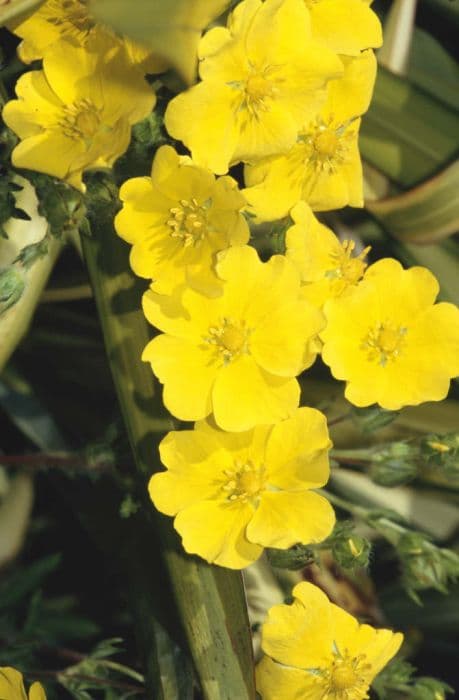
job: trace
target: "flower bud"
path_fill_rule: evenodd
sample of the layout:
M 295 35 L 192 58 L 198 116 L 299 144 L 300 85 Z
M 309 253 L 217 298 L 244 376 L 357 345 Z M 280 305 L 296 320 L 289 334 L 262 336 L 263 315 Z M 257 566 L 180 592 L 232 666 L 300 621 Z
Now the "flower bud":
M 357 567 L 364 567 L 368 565 L 369 557 L 371 549 L 371 545 L 367 539 L 357 535 L 353 535 L 347 539 L 343 538 L 338 539 L 333 545 L 332 552 L 334 558 L 340 566 L 347 569 L 351 569 Z
M 268 559 L 273 567 L 294 570 L 300 570 L 315 562 L 315 556 L 313 550 L 307 547 L 300 545 L 296 545 L 286 550 L 268 548 L 267 550 Z
M 384 409 L 377 405 L 374 405 L 367 408 L 363 408 L 353 407 L 351 413 L 354 421 L 362 431 L 364 433 L 372 433 L 384 427 L 397 418 L 399 413 L 396 411 L 391 411 Z
M 418 470 L 416 459 L 418 456 L 418 450 L 415 446 L 405 442 L 397 442 L 388 445 L 374 455 L 371 464 L 371 477 L 375 483 L 379 484 L 386 487 L 392 487 L 409 482 L 417 476 Z

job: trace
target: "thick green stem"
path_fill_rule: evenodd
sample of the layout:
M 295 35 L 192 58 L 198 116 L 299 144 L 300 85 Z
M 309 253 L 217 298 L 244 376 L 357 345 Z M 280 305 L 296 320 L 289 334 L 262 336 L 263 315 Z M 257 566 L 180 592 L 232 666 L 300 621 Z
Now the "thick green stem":
M 137 483 L 145 495 L 144 507 L 160 539 L 162 553 L 171 581 L 171 585 L 205 700 L 251 700 L 255 698 L 251 638 L 241 574 L 209 565 L 185 554 L 173 530 L 171 520 L 158 516 L 146 496 L 146 485 L 149 475 L 159 468 L 157 445 L 165 431 L 173 427 L 173 422 L 163 408 L 159 392 L 150 368 L 140 361 L 142 351 L 149 339 L 149 329 L 141 310 L 142 285 L 138 283 L 129 270 L 128 247 L 116 237 L 112 226 L 113 209 L 108 206 L 92 211 L 92 237 L 83 237 L 83 248 L 104 334 L 107 352 L 118 396 L 137 466 Z

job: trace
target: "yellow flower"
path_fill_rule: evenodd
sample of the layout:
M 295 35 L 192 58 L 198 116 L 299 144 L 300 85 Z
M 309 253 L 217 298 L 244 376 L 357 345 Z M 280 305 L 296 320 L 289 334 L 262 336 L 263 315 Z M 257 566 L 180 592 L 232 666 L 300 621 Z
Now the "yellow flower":
M 31 71 L 21 76 L 16 85 L 16 92 L 19 99 L 8 102 L 3 109 L 3 119 L 22 141 L 13 151 L 12 160 L 15 167 L 32 169 L 58 177 L 83 190 L 82 175 L 84 170 L 94 167 L 109 167 L 127 149 L 130 138 L 130 126 L 149 114 L 155 103 L 155 95 L 137 68 L 129 66 L 123 45 L 114 47 L 109 39 L 90 39 L 84 49 L 64 40 L 58 42 L 47 50 L 42 71 Z
M 403 640 L 403 635 L 386 629 L 376 629 L 366 624 L 359 624 L 355 618 L 329 601 L 327 597 L 318 587 L 303 581 L 293 589 L 294 602 L 290 605 L 279 605 L 272 607 L 262 631 L 262 646 L 266 655 L 256 667 L 257 688 L 263 700 L 365 700 L 368 696 L 369 687 L 374 678 L 397 652 Z
M 308 13 L 303 0 L 243 0 L 230 16 L 228 28 L 218 27 L 210 30 L 202 39 L 200 45 L 200 83 L 174 98 L 169 104 L 165 118 L 166 127 L 172 136 L 183 141 L 191 151 L 195 162 L 219 174 L 227 172 L 229 165 L 241 161 L 246 161 L 285 152 L 294 144 L 305 114 L 315 115 L 325 100 L 326 81 L 342 74 L 342 65 L 336 55 L 311 40 Z
M 205 421 L 198 423 L 194 430 L 169 433 L 160 445 L 161 460 L 168 470 L 152 477 L 149 487 L 150 497 L 161 512 L 175 516 L 174 526 L 181 536 L 186 552 L 198 554 L 209 562 L 235 569 L 243 568 L 258 558 L 265 547 L 287 548 L 297 543 L 307 544 L 321 541 L 329 535 L 335 522 L 333 509 L 326 499 L 310 490 L 324 485 L 329 477 L 328 450 L 330 445 L 325 416 L 315 409 L 299 408 L 292 417 L 273 426 L 259 426 L 248 432 L 228 433 L 217 429 Z
M 361 163 L 358 146 L 359 116 L 367 110 L 370 101 L 376 73 L 376 61 L 372 51 L 366 51 L 357 58 L 343 59 L 345 70 L 343 77 L 329 83 L 327 101 L 319 116 L 310 119 L 302 127 L 297 142 L 289 152 L 284 155 L 266 159 L 245 169 L 246 189 L 244 194 L 259 220 L 273 220 L 286 216 L 291 208 L 300 200 L 306 201 L 313 210 L 337 209 L 347 205 L 363 206 L 363 184 Z
M 142 64 L 148 72 L 157 73 L 166 69 L 166 64 L 156 57 L 152 56 L 151 51 L 127 39 L 117 36 L 106 26 L 96 23 L 88 11 L 88 0 L 46 0 L 34 13 L 18 24 L 11 26 L 12 31 L 23 39 L 18 48 L 18 55 L 25 64 L 37 60 L 42 59 L 46 51 L 57 41 L 63 38 L 74 41 L 81 46 L 85 46 L 89 38 L 96 39 L 109 39 L 114 46 L 123 42 L 132 63 Z
M 164 404 L 172 414 L 183 420 L 200 420 L 213 412 L 218 426 L 225 430 L 236 431 L 248 430 L 255 425 L 273 423 L 290 416 L 299 403 L 299 386 L 295 377 L 313 362 L 317 351 L 312 342 L 324 325 L 323 315 L 308 302 L 300 299 L 300 279 L 292 264 L 283 256 L 273 256 L 268 263 L 262 263 L 253 247 L 243 246 L 230 248 L 221 255 L 216 267 L 217 273 L 224 281 L 221 297 L 209 298 L 188 287 L 170 297 L 150 291 L 144 296 L 144 311 L 149 321 L 165 333 L 148 343 L 142 358 L 151 363 L 154 373 L 164 385 Z
M 125 205 L 115 220 L 116 231 L 132 245 L 131 266 L 136 274 L 156 280 L 154 289 L 160 293 L 170 293 L 176 285 L 186 282 L 194 288 L 211 295 L 219 292 L 221 285 L 213 269 L 217 252 L 233 245 L 243 245 L 248 242 L 250 233 L 245 218 L 240 212 L 245 203 L 235 180 L 227 176 L 216 179 L 210 171 L 194 165 L 189 157 L 179 157 L 171 146 L 163 146 L 158 150 L 153 163 L 151 177 L 134 178 L 124 183 L 120 191 L 120 197 Z
M 306 6 L 309 8 L 313 38 L 339 54 L 357 56 L 362 51 L 369 48 L 378 48 L 382 43 L 382 34 L 381 25 L 377 16 L 369 6 L 372 0 L 305 0 Z
M 331 230 L 318 221 L 308 206 L 304 202 L 300 202 L 292 210 L 290 215 L 295 224 L 286 230 L 286 255 L 296 267 L 304 284 L 303 291 L 303 296 L 317 306 L 321 308 L 327 299 L 340 296 L 350 286 L 356 285 L 363 276 L 366 266 L 365 258 L 370 249 L 366 248 L 358 255 L 354 254 L 355 243 L 351 240 L 340 241 Z
M 1 700 L 28 700 L 42 700 L 46 700 L 46 696 L 43 688 L 40 683 L 34 682 L 30 687 L 28 697 L 23 684 L 22 674 L 12 667 L 0 667 L 0 696 Z
M 383 259 L 370 266 L 358 286 L 349 288 L 341 297 L 329 300 L 323 308 L 328 322 L 321 336 L 324 343 L 322 356 L 335 378 L 347 381 L 345 395 L 350 402 L 361 407 L 376 403 L 389 410 L 397 410 L 406 405 L 416 405 L 426 401 L 437 401 L 446 398 L 451 378 L 459 374 L 459 309 L 451 303 L 434 304 L 440 286 L 429 270 L 418 266 L 405 271 L 395 259 Z

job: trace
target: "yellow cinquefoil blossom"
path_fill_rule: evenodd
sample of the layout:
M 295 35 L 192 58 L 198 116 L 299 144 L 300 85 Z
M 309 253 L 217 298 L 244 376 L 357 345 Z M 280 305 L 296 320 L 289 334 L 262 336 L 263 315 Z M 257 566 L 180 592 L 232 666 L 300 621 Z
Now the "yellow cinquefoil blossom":
M 262 630 L 262 647 L 266 655 L 256 667 L 257 688 L 263 700 L 364 700 L 368 697 L 369 687 L 375 677 L 397 652 L 403 640 L 403 635 L 386 629 L 376 629 L 366 624 L 359 624 L 355 618 L 329 601 L 327 597 L 318 587 L 303 581 L 292 589 L 294 601 L 291 605 L 277 605 L 271 608 Z
M 227 172 L 229 165 L 241 161 L 250 161 L 285 152 L 293 146 L 306 114 L 314 117 L 325 100 L 325 82 L 342 74 L 342 64 L 336 55 L 323 46 L 312 41 L 308 11 L 303 0 L 244 0 L 236 6 L 229 19 L 228 28 L 218 27 L 211 29 L 202 39 L 200 45 L 200 76 L 203 81 L 175 97 L 169 104 L 165 117 L 166 127 L 172 136 L 183 141 L 191 151 L 195 162 L 219 174 Z
M 365 258 L 370 249 L 366 247 L 359 255 L 355 254 L 355 243 L 351 240 L 340 241 L 331 230 L 319 222 L 307 204 L 300 202 L 291 210 L 290 215 L 295 223 L 287 229 L 285 237 L 286 245 L 286 255 L 296 267 L 304 284 L 303 291 L 304 298 L 321 308 L 327 299 L 339 296 L 350 286 L 356 285 L 362 277 L 367 266 Z
M 321 541 L 329 535 L 335 523 L 334 512 L 328 501 L 310 490 L 325 484 L 329 477 L 328 450 L 330 445 L 325 416 L 315 409 L 299 408 L 292 417 L 273 426 L 259 426 L 248 432 L 228 433 L 217 429 L 205 421 L 198 423 L 193 431 L 170 432 L 160 445 L 161 460 L 168 470 L 153 476 L 149 486 L 150 495 L 156 507 L 162 512 L 175 517 L 174 526 L 181 536 L 186 552 L 198 554 L 209 562 L 235 569 L 243 568 L 258 558 L 265 547 L 287 548 L 297 543 L 307 544 Z
M 341 297 L 329 300 L 324 307 L 327 325 L 321 336 L 324 343 L 322 356 L 335 378 L 347 381 L 345 395 L 350 402 L 361 407 L 376 403 L 389 410 L 397 410 L 406 405 L 416 405 L 426 401 L 437 401 L 446 398 L 451 378 L 459 374 L 459 309 L 451 303 L 434 303 L 439 290 L 438 282 L 428 269 L 416 266 L 405 271 L 395 259 L 383 259 L 368 268 L 363 279 L 357 286 L 349 288 Z
M 316 351 L 316 337 L 324 325 L 324 316 L 312 304 L 300 298 L 300 279 L 294 267 L 284 256 L 273 256 L 266 264 L 260 261 L 255 250 L 249 246 L 231 247 L 221 255 L 216 267 L 217 274 L 224 282 L 222 294 L 212 299 L 190 288 L 175 291 L 171 297 L 148 291 L 144 297 L 144 310 L 148 320 L 165 333 L 153 339 L 145 348 L 143 359 L 151 363 L 153 371 L 164 385 L 163 402 L 172 414 L 183 420 L 199 420 L 213 413 L 218 426 L 224 430 L 235 431 L 247 430 L 256 425 L 274 423 L 290 416 L 299 403 L 299 386 L 295 377 L 314 362 Z
M 167 67 L 165 63 L 152 55 L 150 50 L 127 39 L 118 37 L 106 26 L 96 23 L 88 11 L 88 0 L 46 0 L 33 14 L 18 24 L 11 27 L 12 31 L 23 39 L 18 48 L 18 55 L 25 64 L 37 60 L 42 59 L 48 48 L 61 39 L 71 40 L 84 47 L 89 39 L 108 39 L 114 45 L 123 42 L 130 60 L 134 63 L 144 64 L 147 71 L 154 73 L 164 71 Z
M 46 696 L 42 685 L 35 681 L 30 687 L 28 696 L 25 690 L 21 673 L 12 667 L 0 667 L 0 696 L 1 700 L 46 700 Z
M 243 245 L 248 243 L 250 234 L 246 220 L 240 212 L 246 203 L 234 179 L 228 176 L 217 178 L 208 170 L 194 165 L 189 157 L 179 157 L 171 146 L 162 146 L 157 152 L 152 167 L 151 177 L 132 178 L 123 184 L 119 193 L 124 206 L 115 219 L 115 227 L 120 236 L 133 245 L 130 260 L 135 274 L 155 280 L 155 291 L 168 294 L 179 284 L 184 282 L 209 295 L 218 293 L 221 285 L 214 271 L 216 253 L 233 245 Z
M 265 159 L 245 169 L 245 179 L 248 186 L 244 193 L 248 201 L 259 220 L 273 220 L 286 216 L 291 208 L 300 200 L 304 200 L 315 210 L 337 209 L 347 205 L 363 206 L 363 185 L 362 170 L 358 146 L 359 116 L 368 109 L 376 74 L 376 61 L 372 51 L 366 51 L 356 58 L 343 58 L 345 69 L 343 77 L 329 83 L 327 101 L 319 116 L 308 117 L 308 121 L 303 124 L 297 142 L 289 152 L 284 155 Z
M 372 0 L 304 0 L 309 10 L 311 22 L 313 38 L 339 54 L 357 56 L 362 51 L 369 48 L 378 48 L 382 43 L 382 31 L 380 22 L 377 16 L 369 6 Z
M 89 39 L 85 49 L 64 40 L 58 42 L 47 50 L 42 71 L 30 71 L 21 76 L 16 85 L 17 100 L 12 100 L 5 105 L 2 116 L 7 125 L 20 137 L 21 141 L 13 151 L 12 160 L 15 167 L 32 169 L 58 177 L 83 190 L 82 174 L 85 169 L 96 167 L 109 167 L 127 149 L 130 139 L 130 126 L 150 114 L 155 102 L 155 95 L 138 68 L 130 66 L 125 49 L 121 44 L 114 47 L 110 39 Z

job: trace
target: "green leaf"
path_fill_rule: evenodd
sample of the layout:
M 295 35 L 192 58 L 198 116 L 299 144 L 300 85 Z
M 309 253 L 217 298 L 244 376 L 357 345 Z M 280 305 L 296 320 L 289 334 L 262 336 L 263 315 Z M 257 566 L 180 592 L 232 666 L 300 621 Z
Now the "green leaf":
M 92 0 L 90 8 L 95 17 L 112 26 L 118 31 L 131 37 L 137 41 L 151 47 L 153 52 L 163 58 L 176 69 L 187 83 L 193 82 L 196 72 L 198 43 L 203 29 L 224 11 L 229 4 L 229 0 L 137 0 L 134 11 L 132 4 L 123 0 Z
M 457 150 L 457 135 L 459 131 L 459 115 L 447 106 L 421 90 L 416 86 L 380 67 L 378 73 L 372 105 L 362 122 L 360 145 L 363 158 L 401 186 L 408 187 L 432 175 L 454 158 Z
M 117 204 L 107 201 L 98 207 L 103 187 L 96 177 L 98 197 L 89 208 L 93 237 L 83 237 L 83 247 L 101 321 L 109 360 L 123 415 L 138 469 L 138 477 L 146 498 L 146 480 L 158 467 L 157 445 L 164 432 L 174 425 L 162 406 L 157 384 L 149 367 L 139 359 L 150 337 L 150 330 L 141 310 L 142 285 L 129 270 L 129 249 L 116 235 L 113 229 L 113 214 Z M 170 576 L 172 588 L 205 700 L 253 700 L 255 695 L 251 639 L 241 573 L 208 565 L 203 561 L 185 554 L 172 528 L 171 520 L 157 515 L 147 498 L 144 511 L 151 516 L 162 543 L 163 555 Z
M 407 70 L 407 78 L 439 100 L 444 102 L 453 108 L 459 110 L 459 92 L 457 88 L 459 77 L 459 65 L 454 59 L 436 39 L 428 33 L 419 28 L 415 28 Z
M 383 225 L 389 233 L 402 241 L 427 244 L 440 240 L 456 233 L 459 228 L 459 200 L 457 196 L 459 189 L 459 160 L 436 176 L 403 194 L 373 202 L 367 202 L 366 207 Z

